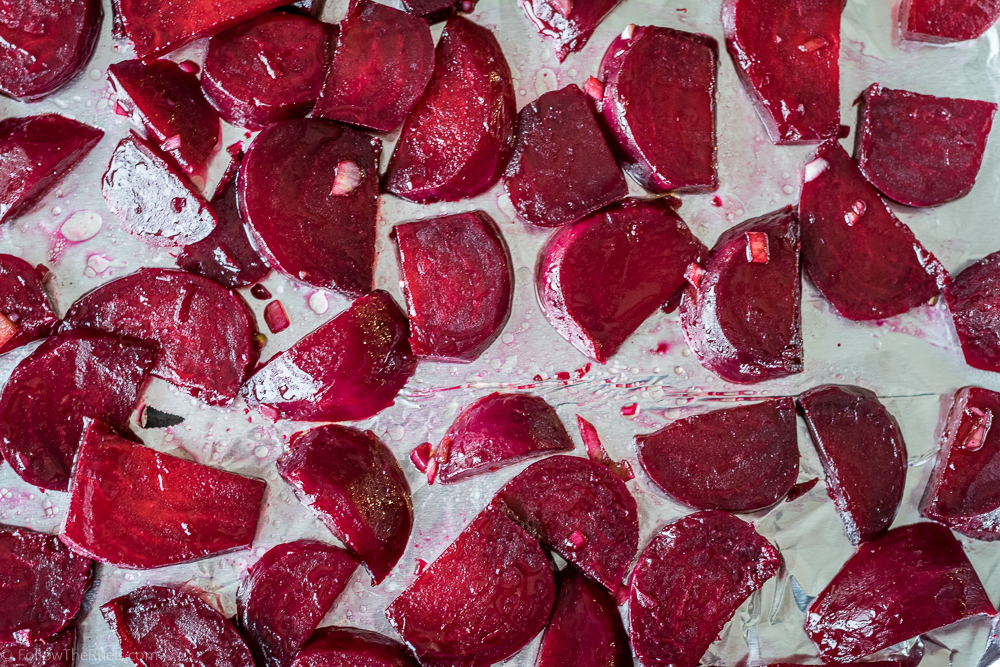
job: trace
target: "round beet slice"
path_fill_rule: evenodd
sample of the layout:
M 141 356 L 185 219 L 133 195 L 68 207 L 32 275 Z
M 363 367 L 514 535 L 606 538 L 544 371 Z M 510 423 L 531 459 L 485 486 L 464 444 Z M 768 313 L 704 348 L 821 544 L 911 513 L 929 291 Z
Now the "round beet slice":
M 411 330 L 410 344 L 416 356 L 440 361 L 471 362 L 478 358 L 498 337 L 509 317 L 513 299 L 513 268 L 508 247 L 497 225 L 485 212 L 476 211 L 397 225 L 393 230 L 398 249 Z
M 518 0 L 518 3 L 541 36 L 552 40 L 556 57 L 561 63 L 571 53 L 581 50 L 601 22 L 622 0 Z
M 294 663 L 294 667 L 419 667 L 409 650 L 402 644 L 375 632 L 353 628 L 328 626 L 318 630 L 311 638 L 307 646 L 298 655 Z
M 488 508 L 479 514 L 448 548 L 386 609 L 386 618 L 413 650 L 422 664 L 461 665 L 489 665 L 503 661 L 517 652 L 545 627 L 554 603 L 555 587 L 551 564 L 538 542 L 499 510 Z
M 13 327 L 6 339 L 0 346 L 0 355 L 34 340 L 48 336 L 55 330 L 58 321 L 51 307 L 49 298 L 42 283 L 43 276 L 40 271 L 23 260 L 12 255 L 0 254 L 0 313 Z
M 272 124 L 255 138 L 243 161 L 238 178 L 240 211 L 251 232 L 256 247 L 276 270 L 296 281 L 358 297 L 372 291 L 375 256 L 376 222 L 378 210 L 378 169 L 382 143 L 378 139 L 322 119 L 295 119 Z
M 424 93 L 406 120 L 384 176 L 385 189 L 396 196 L 422 204 L 463 199 L 483 193 L 498 181 L 510 155 L 513 144 L 516 106 L 510 70 L 495 36 L 489 30 L 461 17 L 452 17 L 447 23 L 437 46 L 433 75 Z
M 900 10 L 900 23 L 903 39 L 936 43 L 946 43 L 976 39 L 987 31 L 1000 17 L 1000 0 L 904 0 Z

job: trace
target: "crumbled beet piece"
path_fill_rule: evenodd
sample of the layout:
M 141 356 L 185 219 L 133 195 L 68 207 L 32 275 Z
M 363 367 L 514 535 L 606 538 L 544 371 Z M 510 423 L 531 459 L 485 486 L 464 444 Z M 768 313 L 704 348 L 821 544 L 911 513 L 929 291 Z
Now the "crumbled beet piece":
M 320 629 L 311 637 L 305 649 L 300 652 L 294 663 L 294 667 L 409 667 L 420 667 L 405 645 L 383 635 L 371 631 L 345 627 L 328 626 Z
M 265 307 L 263 315 L 266 323 L 271 333 L 278 333 L 286 329 L 290 326 L 290 320 L 280 300 L 275 300 L 268 303 Z
M 987 31 L 1000 17 L 1000 0 L 905 0 L 900 7 L 900 23 L 903 39 L 936 43 L 946 43 L 976 39 Z
M 944 294 L 967 364 L 978 369 L 1000 372 L 1000 344 L 995 333 L 1000 325 L 998 305 L 1000 301 L 1000 252 L 996 252 L 968 266 L 945 287 Z
M 261 300 L 266 300 L 271 299 L 272 295 L 268 289 L 264 285 L 260 284 L 256 284 L 251 287 L 250 292 L 256 299 Z
M 578 0 L 574 1 L 560 0 L 517 0 L 519 4 L 540 35 L 552 40 L 557 59 L 561 62 L 571 53 L 581 51 L 599 24 L 622 0 Z
M 43 642 L 37 642 L 28 647 L 7 645 L 0 652 L 0 667 L 73 667 L 76 663 L 77 627 L 71 626 L 53 635 Z
M 34 340 L 49 336 L 56 328 L 58 321 L 52 309 L 49 298 L 42 283 L 43 274 L 37 269 L 21 259 L 12 255 L 0 254 L 0 314 L 17 330 L 0 347 L 0 355 Z

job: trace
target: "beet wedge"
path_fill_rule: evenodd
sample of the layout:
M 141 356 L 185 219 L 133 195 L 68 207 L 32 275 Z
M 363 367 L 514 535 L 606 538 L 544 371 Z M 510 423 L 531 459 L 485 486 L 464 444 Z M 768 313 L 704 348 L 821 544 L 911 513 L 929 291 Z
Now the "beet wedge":
M 787 208 L 740 223 L 721 235 L 694 283 L 686 288 L 680 306 L 681 323 L 686 342 L 704 366 L 727 381 L 737 383 L 754 383 L 783 377 L 802 372 L 801 282 L 799 225 L 794 210 Z
M 409 650 L 402 644 L 383 635 L 371 631 L 344 627 L 327 626 L 317 631 L 311 638 L 307 646 L 298 655 L 294 663 L 294 667 L 355 667 L 359 665 L 366 667 L 420 667 Z
M 270 360 L 248 380 L 243 390 L 247 403 L 273 417 L 301 421 L 348 421 L 365 419 L 392 405 L 397 394 L 415 370 L 417 362 L 409 347 L 407 319 L 387 292 L 377 291 L 355 301 L 349 308 Z
M 461 17 L 449 18 L 436 49 L 434 73 L 424 93 L 407 118 L 384 177 L 384 189 L 397 196 L 421 204 L 460 200 L 481 194 L 498 182 L 512 150 L 516 108 L 510 70 L 495 36 L 489 30 Z
M 509 249 L 496 223 L 482 210 L 396 225 L 392 232 L 397 244 L 410 324 L 410 345 L 417 357 L 450 362 L 471 362 L 478 358 L 498 337 L 509 317 L 513 300 L 514 273 Z
M 505 485 L 495 496 L 494 503 L 528 531 L 586 575 L 612 592 L 617 591 L 638 549 L 639 528 L 636 503 L 624 482 L 602 465 L 587 459 L 571 456 L 553 456 L 534 463 Z
M 16 329 L 0 346 L 0 355 L 35 340 L 49 336 L 59 323 L 53 311 L 49 299 L 42 282 L 44 276 L 41 269 L 33 267 L 25 261 L 12 255 L 0 254 L 0 314 Z
M 986 32 L 1000 17 L 1000 0 L 903 0 L 900 9 L 900 23 L 903 39 L 941 44 L 976 39 Z
M 933 523 L 918 523 L 897 528 L 860 547 L 829 584 L 815 599 L 807 610 L 805 630 L 817 647 L 824 662 L 848 662 L 970 616 L 996 613 L 982 584 L 959 543 L 947 528 Z
M 967 364 L 976 368 L 1000 373 L 1000 344 L 995 333 L 1000 322 L 997 308 L 1000 303 L 1000 252 L 996 252 L 968 266 L 945 287 L 944 294 Z
M 872 185 L 865 180 L 857 165 L 837 142 L 829 142 L 818 149 L 816 156 L 804 169 L 799 211 L 803 266 L 813 284 L 843 317 L 857 321 L 883 319 L 903 313 L 937 295 L 948 279 L 946 271 L 937 260 L 915 237 L 910 229 L 898 220 Z
M 488 508 L 478 515 L 458 537 L 385 611 L 388 621 L 414 651 L 422 665 L 490 665 L 504 660 L 519 651 L 545 627 L 554 603 L 555 589 L 551 564 L 538 542 L 500 511 Z
M 743 512 L 769 507 L 784 498 L 794 486 L 799 466 L 794 402 L 786 398 L 710 412 L 678 420 L 651 434 L 635 437 L 640 464 L 657 486 L 674 500 L 695 508 Z
M 569 54 L 582 50 L 599 24 L 622 0 L 524 0 L 517 1 L 540 35 L 553 41 L 556 58 L 562 63 Z
M 116 432 L 126 432 L 132 412 L 154 362 L 156 344 L 110 334 L 83 331 L 58 334 L 48 338 L 16 367 L 0 396 L 0 451 L 16 473 L 28 483 L 46 489 L 66 491 L 69 485 L 71 469 L 84 429 L 83 418 L 100 419 Z
M 264 667 L 289 667 L 334 602 L 345 589 L 351 576 L 358 567 L 358 560 L 343 549 L 313 540 L 299 540 L 276 546 L 268 551 L 249 569 L 236 594 L 238 624 L 258 664 Z
M 159 345 L 152 374 L 173 384 L 210 405 L 227 405 L 231 403 L 248 373 L 256 364 L 260 353 L 253 338 L 257 333 L 254 317 L 242 297 L 203 277 L 171 269 L 145 268 L 135 273 L 110 281 L 79 298 L 70 308 L 63 320 L 63 330 L 89 329 L 106 331 L 154 342 Z
M 7 646 L 0 654 L 0 667 L 73 667 L 76 663 L 77 630 L 76 626 L 71 626 L 53 635 L 47 641 L 34 643 L 29 647 L 19 647 Z

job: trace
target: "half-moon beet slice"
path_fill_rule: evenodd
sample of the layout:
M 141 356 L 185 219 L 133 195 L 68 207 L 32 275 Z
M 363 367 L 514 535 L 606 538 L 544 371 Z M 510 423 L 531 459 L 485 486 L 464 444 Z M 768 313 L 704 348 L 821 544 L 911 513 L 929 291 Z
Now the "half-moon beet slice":
M 417 357 L 450 362 L 470 362 L 475 360 L 496 340 L 509 317 L 513 299 L 513 268 L 508 247 L 497 225 L 485 212 L 475 211 L 397 225 L 393 230 L 398 249 L 411 330 L 410 344 Z
M 68 513 L 59 538 L 75 551 L 98 561 L 128 569 L 150 569 L 249 548 L 253 539 L 267 486 L 264 481 L 235 474 L 164 454 L 108 433 L 104 425 L 88 420 L 74 467 Z
M 636 503 L 624 482 L 599 463 L 575 456 L 554 456 L 532 464 L 497 492 L 495 503 L 544 544 L 581 570 L 585 574 L 613 592 L 617 591 L 638 549 L 639 530 Z
M 294 280 L 358 297 L 372 291 L 375 256 L 376 222 L 378 207 L 380 140 L 331 122 L 319 119 L 295 119 L 272 124 L 255 138 L 243 161 L 238 178 L 240 211 L 251 232 L 255 245 L 273 268 Z
M 156 344 L 98 332 L 81 331 L 58 334 L 47 339 L 16 367 L 0 396 L 0 450 L 15 472 L 27 482 L 45 489 L 64 491 L 68 489 L 72 465 L 84 430 L 83 417 L 102 420 L 118 433 L 125 431 L 141 390 L 154 363 Z
M 833 141 L 820 146 L 814 159 L 804 167 L 799 209 L 803 267 L 814 285 L 842 316 L 855 321 L 882 319 L 903 313 L 935 296 L 948 280 L 947 273 L 935 257 L 915 238 L 912 231 L 893 214 L 875 188 L 865 180 L 856 163 L 837 142 Z
M 848 662 L 970 616 L 996 613 L 979 578 L 958 542 L 947 528 L 935 523 L 918 523 L 894 529 L 859 548 L 807 610 L 805 630 L 817 647 L 824 662 Z
M 752 405 L 714 411 L 678 420 L 651 434 L 635 437 L 640 464 L 657 486 L 675 500 L 695 508 L 743 512 L 769 507 L 785 497 L 795 484 L 799 466 L 795 407 L 792 398 L 770 400 Z
M 0 666 L 5 667 L 74 667 L 76 663 L 77 627 L 71 626 L 51 636 L 48 640 L 36 643 L 27 648 L 21 647 L 6 647 L 0 654 Z
M 359 562 L 343 549 L 313 540 L 299 540 L 276 546 L 268 551 L 249 569 L 236 594 L 237 615 L 238 623 L 251 650 L 261 667 L 289 667 L 326 613 L 343 591 Z
M 945 287 L 944 294 L 964 355 L 966 363 L 975 368 L 996 372 L 1000 372 L 1000 342 L 996 333 L 1000 325 L 1000 252 L 996 252 L 968 266 Z
M 0 345 L 0 355 L 35 340 L 50 335 L 56 328 L 58 321 L 52 309 L 49 298 L 42 283 L 43 276 L 40 269 L 33 267 L 25 261 L 12 255 L 0 254 L 0 314 L 17 330 Z
M 308 644 L 298 655 L 294 663 L 294 667 L 419 667 L 409 650 L 402 644 L 383 635 L 371 631 L 352 628 L 328 626 L 317 631 L 310 639 Z
M 499 180 L 513 147 L 516 106 L 510 71 L 500 46 L 492 32 L 462 17 L 452 17 L 447 23 L 437 46 L 433 75 L 423 95 L 407 118 L 384 177 L 385 189 L 398 197 L 423 204 L 464 199 L 485 192 Z
M 491 665 L 502 661 L 516 653 L 545 627 L 554 603 L 555 587 L 551 564 L 538 542 L 501 511 L 488 508 L 479 514 L 448 548 L 385 610 L 387 619 L 425 665 Z
M 802 372 L 801 285 L 799 223 L 791 206 L 772 213 L 746 221 L 722 233 L 703 269 L 684 292 L 680 307 L 682 329 L 688 345 L 705 367 L 729 382 L 754 383 L 783 377 Z
M 62 329 L 96 329 L 156 342 L 159 346 L 152 373 L 211 405 L 227 405 L 231 403 L 248 373 L 260 355 L 253 338 L 257 333 L 255 321 L 249 308 L 241 296 L 203 277 L 176 270 L 153 268 L 144 268 L 135 273 L 110 281 L 79 298 L 70 308 L 63 320 Z
M 250 378 L 243 389 L 248 405 L 259 408 L 271 417 L 303 421 L 345 421 L 365 419 L 392 405 L 397 394 L 415 370 L 417 362 L 409 347 L 407 320 L 389 294 L 380 290 L 357 300 L 345 311 L 307 335 L 287 350 L 275 356 Z
M 517 0 L 519 4 L 539 34 L 552 40 L 557 59 L 561 62 L 571 53 L 582 50 L 598 25 L 622 0 Z
M 1000 17 L 1000 0 L 904 0 L 900 10 L 900 23 L 903 38 L 907 40 L 944 43 L 976 39 L 987 31 Z

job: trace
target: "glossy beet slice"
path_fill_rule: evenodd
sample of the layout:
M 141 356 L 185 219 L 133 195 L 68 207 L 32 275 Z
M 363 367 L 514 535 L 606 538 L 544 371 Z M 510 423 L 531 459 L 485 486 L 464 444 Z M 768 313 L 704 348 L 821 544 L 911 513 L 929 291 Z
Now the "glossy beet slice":
M 0 667 L 73 667 L 76 663 L 77 628 L 72 626 L 53 635 L 46 641 L 33 644 L 29 647 L 6 646 L 0 652 Z
M 326 613 L 346 587 L 349 579 L 360 563 L 344 549 L 313 540 L 299 540 L 276 546 L 267 552 L 249 569 L 236 594 L 238 623 L 249 646 L 259 664 L 265 667 L 289 667 Z
M 815 158 L 805 166 L 799 208 L 803 266 L 815 286 L 840 314 L 850 320 L 882 319 L 903 313 L 935 296 L 947 280 L 947 273 L 937 260 L 915 237 L 910 229 L 898 220 L 872 185 L 865 180 L 857 165 L 837 142 L 830 142 L 820 147 Z
M 63 329 L 96 329 L 156 342 L 159 346 L 152 373 L 211 405 L 228 405 L 234 399 L 245 377 L 258 361 L 259 353 L 254 341 L 257 331 L 253 315 L 242 297 L 203 277 L 175 270 L 144 267 L 135 273 L 110 281 L 79 298 L 70 308 L 63 320 Z
M 1000 0 L 904 0 L 900 10 L 900 23 L 903 39 L 936 43 L 945 43 L 975 39 L 985 33 L 1000 17 Z
M 740 79 L 773 144 L 815 143 L 838 137 L 840 129 L 839 67 L 841 14 L 845 4 L 843 0 L 723 0 L 722 21 L 727 48 Z
M 687 344 L 705 367 L 729 382 L 752 383 L 779 378 L 802 372 L 801 283 L 799 226 L 794 210 L 787 208 L 746 221 L 722 233 L 694 285 L 685 289 L 680 308 L 681 323 Z
M 553 456 L 532 464 L 502 488 L 495 497 L 495 502 L 528 531 L 588 576 L 613 592 L 618 589 L 638 549 L 638 524 L 636 502 L 623 482 L 604 466 L 584 458 L 569 456 Z
M 585 45 L 603 19 L 619 4 L 622 0 L 575 0 L 517 0 L 519 4 L 540 35 L 552 40 L 557 59 L 561 62 L 571 53 L 581 50 Z
M 243 390 L 248 404 L 267 412 L 271 417 L 303 421 L 345 421 L 365 419 L 392 405 L 397 394 L 415 370 L 417 361 L 410 350 L 406 317 L 386 292 L 378 291 L 355 301 L 349 308 L 270 360 L 249 379 Z
M 387 191 L 401 198 L 423 204 L 445 201 L 454 201 L 478 195 L 490 188 L 499 180 L 512 150 L 516 109 L 511 74 L 498 42 L 492 32 L 461 17 L 452 17 L 447 23 L 436 48 L 434 73 L 423 95 L 407 118 L 389 163 L 384 182 Z
M 47 489 L 65 491 L 84 427 L 82 420 L 86 417 L 102 420 L 118 433 L 125 431 L 141 390 L 154 363 L 155 344 L 119 336 L 95 332 L 70 332 L 49 337 L 15 368 L 0 397 L 0 451 L 17 474 L 29 483 Z
M 710 412 L 678 420 L 651 434 L 635 437 L 639 462 L 655 484 L 673 499 L 695 508 L 743 512 L 769 507 L 785 497 L 794 485 L 799 469 L 799 455 L 797 446 L 795 408 L 792 399 L 787 398 Z
M 509 249 L 496 223 L 482 210 L 397 225 L 393 230 L 398 249 L 411 330 L 410 344 L 417 357 L 450 362 L 471 362 L 478 358 L 498 337 L 509 317 L 512 304 L 514 275 Z
M 642 664 L 648 667 L 656 666 L 695 667 L 705 652 L 741 604 L 775 574 L 780 564 L 780 557 L 776 549 L 749 525 L 729 514 L 717 511 L 705 511 L 689 515 L 666 526 L 643 551 L 632 574 L 629 597 L 630 633 L 633 652 Z
M 418 664 L 406 646 L 383 635 L 371 631 L 354 628 L 329 626 L 320 629 L 311 638 L 307 646 L 298 655 L 294 663 L 295 667 L 418 667 Z
M 995 332 L 1000 325 L 998 306 L 1000 302 L 1000 252 L 996 252 L 968 266 L 946 286 L 944 294 L 967 364 L 976 368 L 1000 373 L 1000 343 Z
M 50 304 L 49 298 L 42 283 L 43 275 L 41 269 L 37 269 L 21 259 L 12 255 L 0 254 L 0 313 L 17 328 L 16 333 L 0 346 L 0 355 L 39 338 L 44 338 L 53 332 L 58 322 Z
M 536 540 L 498 510 L 486 509 L 476 517 L 458 537 L 386 610 L 386 617 L 424 665 L 490 665 L 504 660 L 523 648 L 546 625 L 554 602 L 555 588 L 551 566 L 544 551 Z

